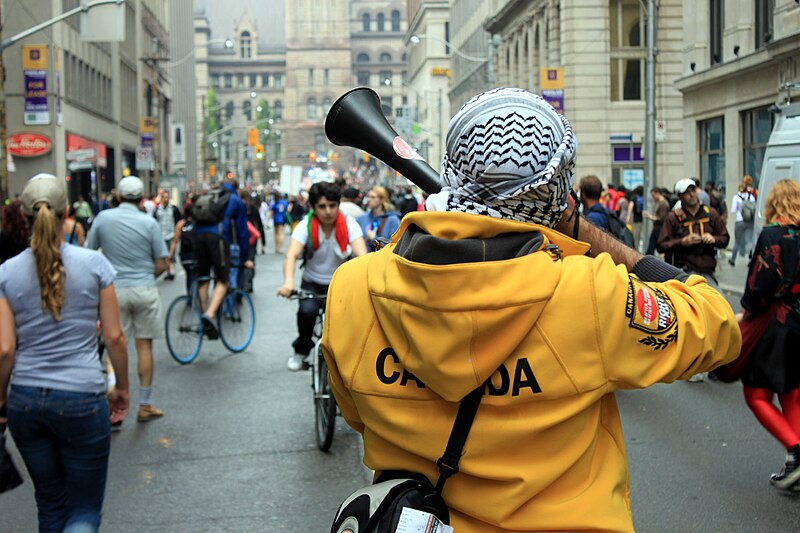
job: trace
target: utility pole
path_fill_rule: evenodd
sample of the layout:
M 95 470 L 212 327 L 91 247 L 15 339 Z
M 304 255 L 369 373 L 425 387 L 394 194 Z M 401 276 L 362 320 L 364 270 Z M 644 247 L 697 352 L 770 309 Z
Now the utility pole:
M 646 165 L 644 180 L 644 198 L 645 210 L 650 210 L 652 202 L 649 192 L 655 184 L 656 162 L 656 151 L 655 134 L 656 112 L 655 104 L 656 92 L 656 57 L 657 53 L 656 40 L 656 10 L 654 0 L 647 0 L 647 47 L 646 70 L 646 95 L 645 153 Z M 652 222 L 646 218 L 643 222 L 643 234 L 648 237 Z
M 3 61 L 3 52 L 0 48 L 0 202 L 8 198 L 9 190 L 8 185 L 7 162 L 7 142 L 6 119 L 5 92 L 5 69 Z M 3 2 L 0 0 L 0 41 L 2 38 L 2 30 L 4 23 L 2 16 L 2 8 Z

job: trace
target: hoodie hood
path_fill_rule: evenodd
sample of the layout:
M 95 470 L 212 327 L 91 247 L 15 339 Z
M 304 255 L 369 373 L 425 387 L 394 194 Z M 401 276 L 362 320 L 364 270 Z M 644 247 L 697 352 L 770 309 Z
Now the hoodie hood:
M 586 254 L 589 245 L 580 243 L 542 226 L 469 214 L 428 212 L 407 214 L 390 244 L 372 257 L 367 270 L 367 283 L 379 324 L 403 366 L 437 394 L 449 401 L 459 401 L 492 375 L 534 329 L 536 322 L 552 296 L 561 275 L 561 256 Z

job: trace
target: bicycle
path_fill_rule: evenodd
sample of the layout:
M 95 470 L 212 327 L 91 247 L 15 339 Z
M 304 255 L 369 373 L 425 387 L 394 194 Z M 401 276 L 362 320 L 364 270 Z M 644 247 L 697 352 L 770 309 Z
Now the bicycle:
M 214 278 L 207 276 L 194 278 L 189 295 L 182 295 L 175 298 L 170 305 L 166 314 L 165 327 L 167 346 L 172 357 L 181 364 L 188 364 L 194 361 L 200 352 L 203 341 L 202 312 L 199 295 L 199 285 Z M 255 309 L 251 297 L 244 291 L 230 286 L 217 314 L 217 327 L 220 339 L 225 347 L 232 352 L 237 353 L 244 351 L 253 339 L 255 327 Z M 183 265 L 187 272 L 196 268 L 196 261 L 185 261 Z
M 311 386 L 313 393 L 313 399 L 315 407 L 315 429 L 317 446 L 322 451 L 329 451 L 334 434 L 337 411 L 337 404 L 331 391 L 328 379 L 328 367 L 321 350 L 321 339 L 324 321 L 325 305 L 327 295 L 313 293 L 302 289 L 292 291 L 289 300 L 316 299 L 322 303 L 315 325 L 313 335 L 315 343 L 311 353 L 304 364 L 304 370 L 312 369 L 312 381 Z

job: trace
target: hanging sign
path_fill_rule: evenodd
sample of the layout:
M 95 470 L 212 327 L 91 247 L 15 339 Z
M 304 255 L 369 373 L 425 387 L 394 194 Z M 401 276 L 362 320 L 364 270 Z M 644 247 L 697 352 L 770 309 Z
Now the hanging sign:
M 24 132 L 10 135 L 7 140 L 7 148 L 9 153 L 15 156 L 24 157 L 35 157 L 47 154 L 52 150 L 52 143 L 49 137 L 36 133 L 30 133 Z
M 47 45 L 23 45 L 22 49 L 23 53 L 24 97 L 24 110 L 23 121 L 25 125 L 46 125 L 50 123 L 47 89 Z

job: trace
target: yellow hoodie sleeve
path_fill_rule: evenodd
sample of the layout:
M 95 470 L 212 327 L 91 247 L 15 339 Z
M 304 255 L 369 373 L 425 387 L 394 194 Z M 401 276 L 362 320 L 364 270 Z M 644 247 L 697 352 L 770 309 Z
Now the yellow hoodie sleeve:
M 641 388 L 660 382 L 669 382 L 687 378 L 696 373 L 710 370 L 737 357 L 741 348 L 741 334 L 732 309 L 723 296 L 700 276 L 691 276 L 684 282 L 673 280 L 661 283 L 643 281 L 628 273 L 624 267 L 616 266 L 605 253 L 592 262 L 595 313 L 600 351 L 609 384 L 612 389 Z

